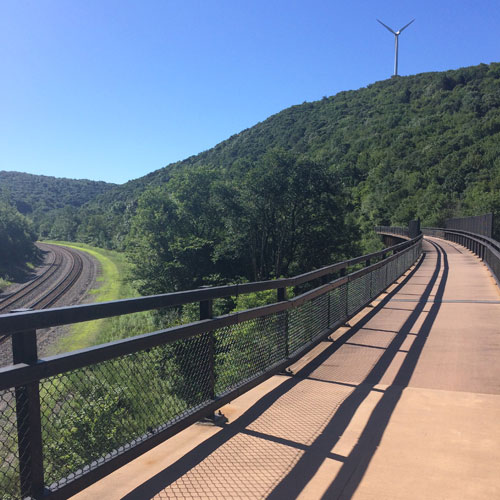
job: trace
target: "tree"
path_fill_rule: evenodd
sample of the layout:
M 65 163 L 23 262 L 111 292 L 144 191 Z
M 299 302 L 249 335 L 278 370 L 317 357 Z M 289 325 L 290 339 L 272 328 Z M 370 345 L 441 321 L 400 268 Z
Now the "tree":
M 229 230 L 226 235 L 226 247 L 237 248 L 240 256 L 245 257 L 246 267 L 244 275 L 253 280 L 268 279 L 297 273 L 327 264 L 334 258 L 349 250 L 352 234 L 344 222 L 347 206 L 345 195 L 336 175 L 331 172 L 325 164 L 315 161 L 304 155 L 298 155 L 279 150 L 272 150 L 250 168 L 240 184 L 232 186 L 234 193 L 220 200 L 225 205 Z
M 213 188 L 217 175 L 214 170 L 206 167 L 198 167 L 178 174 L 168 184 L 148 190 L 140 197 L 136 214 L 132 221 L 130 234 L 127 240 L 128 255 L 134 266 L 134 276 L 138 280 L 140 291 L 144 293 L 159 293 L 189 288 L 197 287 L 217 271 L 214 261 L 214 248 L 223 222 L 213 195 Z
M 344 222 L 348 205 L 336 175 L 329 171 L 328 166 L 305 157 L 274 149 L 257 162 L 239 162 L 227 171 L 204 166 L 189 168 L 173 176 L 167 185 L 149 190 L 141 197 L 128 241 L 128 253 L 143 293 L 157 293 L 243 279 L 254 280 L 267 279 L 304 271 L 330 262 L 337 257 L 349 254 L 356 237 Z
M 5 275 L 11 267 L 22 265 L 36 257 L 37 250 L 34 244 L 36 236 L 28 219 L 19 213 L 15 208 L 4 202 L 0 202 L 0 275 Z

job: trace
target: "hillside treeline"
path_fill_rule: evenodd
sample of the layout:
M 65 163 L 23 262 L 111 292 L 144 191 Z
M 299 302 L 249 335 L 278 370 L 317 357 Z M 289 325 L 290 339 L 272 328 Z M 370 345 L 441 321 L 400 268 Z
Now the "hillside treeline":
M 362 248 L 368 250 L 371 227 L 377 224 L 406 224 L 409 220 L 420 217 L 424 226 L 442 226 L 448 217 L 500 211 L 500 63 L 443 72 L 393 78 L 317 101 L 291 107 L 232 137 L 210 150 L 119 186 L 91 186 L 94 193 L 84 205 L 65 203 L 51 211 L 36 210 L 35 226 L 42 237 L 76 240 L 104 247 L 128 250 L 136 266 L 138 279 L 146 289 L 153 290 L 157 285 L 147 283 L 144 262 L 155 262 L 148 267 L 157 281 L 177 287 L 209 282 L 216 283 L 236 278 L 255 279 L 283 275 L 359 249 L 357 233 L 363 235 Z M 16 206 L 31 195 L 10 189 Z M 295 213 L 306 214 L 303 220 L 295 220 Z M 304 181 L 304 190 L 297 188 Z
M 355 91 L 342 92 L 332 97 L 291 107 L 232 137 L 210 150 L 110 190 L 85 206 L 81 212 L 83 222 L 96 217 L 92 225 L 102 228 L 99 234 L 111 245 L 118 248 L 123 246 L 138 199 L 145 189 L 167 183 L 173 173 L 191 167 L 203 167 L 226 171 L 241 168 L 240 182 L 244 180 L 246 166 L 255 164 L 268 152 L 276 148 L 307 157 L 326 165 L 339 179 L 346 194 L 353 204 L 355 219 L 365 233 L 375 224 L 401 224 L 419 216 L 426 226 L 441 226 L 448 217 L 500 211 L 500 64 L 494 63 L 438 73 L 429 73 L 388 79 Z M 86 236 L 90 242 L 96 234 L 89 232 Z
M 114 187 L 116 184 L 86 180 L 79 180 L 7 171 L 0 171 L 0 200 L 10 204 L 32 221 L 34 228 L 42 237 L 56 239 L 77 239 L 80 225 L 78 210 L 86 203 Z

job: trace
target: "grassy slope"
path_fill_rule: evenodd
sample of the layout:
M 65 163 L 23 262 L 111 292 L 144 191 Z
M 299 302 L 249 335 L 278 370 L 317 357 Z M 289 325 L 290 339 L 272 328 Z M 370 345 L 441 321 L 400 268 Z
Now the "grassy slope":
M 151 318 L 149 313 L 138 313 L 119 317 L 93 321 L 72 325 L 69 334 L 60 340 L 54 350 L 56 353 L 79 349 L 98 344 L 150 331 L 154 328 Z M 86 252 L 100 262 L 101 271 L 97 279 L 98 286 L 89 292 L 94 298 L 93 302 L 103 302 L 138 296 L 137 292 L 126 279 L 128 272 L 128 264 L 123 254 L 117 252 L 89 246 L 85 244 L 56 241 L 47 241 L 47 243 L 63 245 Z

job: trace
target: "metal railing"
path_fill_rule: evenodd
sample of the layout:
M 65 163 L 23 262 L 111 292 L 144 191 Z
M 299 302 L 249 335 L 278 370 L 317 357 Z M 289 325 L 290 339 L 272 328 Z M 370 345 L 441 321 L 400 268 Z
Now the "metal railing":
M 405 238 L 403 239 L 409 239 L 409 230 L 407 227 L 391 226 L 375 226 L 374 230 L 377 233 L 392 235 L 401 236 Z
M 457 243 L 469 249 L 470 250 L 486 263 L 496 280 L 498 285 L 500 286 L 500 242 L 497 241 L 489 237 L 465 231 L 443 229 L 444 239 Z
M 422 228 L 423 235 L 437 237 L 457 243 L 469 249 L 486 263 L 500 287 L 500 243 L 492 238 L 494 218 L 492 213 L 482 215 L 448 219 L 445 228 Z
M 420 219 L 408 221 L 408 227 L 393 226 L 375 226 L 375 232 L 391 236 L 399 236 L 403 239 L 412 239 L 416 237 L 421 234 L 420 223 Z
M 379 251 L 290 278 L 201 289 L 111 302 L 18 313 L 0 316 L 0 334 L 12 335 L 14 365 L 0 369 L 0 489 L 3 499 L 31 498 L 67 498 L 217 409 L 288 366 L 363 308 L 415 263 L 421 252 L 422 236 Z M 200 303 L 200 320 L 195 322 L 47 358 L 38 358 L 36 337 L 38 329 L 193 303 Z M 277 303 L 212 318 L 213 299 L 258 291 L 277 289 Z M 285 289 L 321 279 L 320 286 L 287 300 Z
M 444 235 L 445 230 L 442 228 L 435 228 L 425 227 L 421 229 L 423 234 L 426 236 L 436 237 L 444 239 L 445 237 L 445 233 Z
M 447 229 L 464 231 L 475 234 L 485 236 L 489 238 L 493 237 L 493 228 L 494 218 L 492 213 L 475 216 L 468 216 L 464 217 L 447 219 L 445 225 Z

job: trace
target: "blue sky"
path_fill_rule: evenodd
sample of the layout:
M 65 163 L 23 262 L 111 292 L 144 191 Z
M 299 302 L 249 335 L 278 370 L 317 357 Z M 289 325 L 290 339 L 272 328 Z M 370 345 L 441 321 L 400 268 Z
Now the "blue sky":
M 394 37 L 375 21 L 376 17 L 397 30 L 415 17 L 417 21 L 401 34 L 399 72 L 406 75 L 500 61 L 500 5 L 497 0 L 372 1 L 299 0 L 0 0 L 0 170 L 13 170 L 37 174 L 122 183 L 198 153 L 292 105 L 333 95 L 340 91 L 359 88 L 392 76 Z

